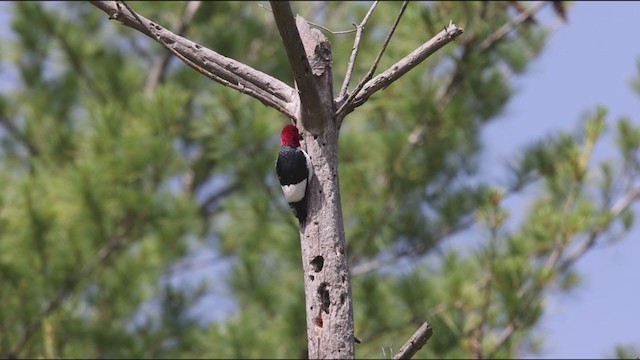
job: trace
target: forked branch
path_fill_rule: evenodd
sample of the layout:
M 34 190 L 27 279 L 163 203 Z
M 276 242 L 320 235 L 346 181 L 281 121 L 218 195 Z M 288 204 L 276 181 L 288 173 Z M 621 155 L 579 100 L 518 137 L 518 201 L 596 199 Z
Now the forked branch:
M 338 96 L 337 101 L 340 102 L 346 95 L 353 71 L 358 52 L 362 34 L 365 25 L 368 21 L 379 1 L 374 1 L 374 2 L 366 14 L 362 21 L 359 25 L 354 24 L 356 28 L 356 34 L 354 39 L 354 43 L 343 82 L 341 89 Z
M 426 59 L 442 47 L 454 40 L 464 32 L 464 29 L 459 27 L 452 23 L 447 27 L 434 37 L 422 45 L 405 57 L 397 62 L 377 76 L 367 82 L 354 99 L 352 103 L 338 110 L 340 116 L 346 115 L 352 111 L 357 107 L 365 103 L 371 95 L 380 90 L 385 88 Z
M 344 103 L 340 107 L 336 113 L 338 118 L 343 118 L 344 111 L 352 104 L 355 98 L 359 93 L 368 81 L 372 78 L 374 74 L 378 64 L 382 57 L 397 27 L 402 16 L 408 5 L 408 1 L 404 1 L 401 7 L 401 9 L 394 22 L 377 56 L 368 72 Z

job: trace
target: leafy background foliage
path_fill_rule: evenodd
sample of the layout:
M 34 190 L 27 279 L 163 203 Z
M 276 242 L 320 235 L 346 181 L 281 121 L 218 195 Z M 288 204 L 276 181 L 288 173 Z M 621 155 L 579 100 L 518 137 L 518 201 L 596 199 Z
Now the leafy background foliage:
M 277 184 L 273 168 L 280 129 L 287 120 L 254 100 L 214 83 L 174 60 L 163 81 L 149 92 L 144 91 L 149 71 L 166 52 L 148 38 L 113 22 L 87 3 L 14 2 L 11 7 L 13 39 L 2 44 L 2 57 L 17 73 L 18 81 L 0 96 L 0 279 L 0 355 L 28 357 L 306 357 L 304 302 L 297 228 Z M 499 42 L 482 49 L 483 40 L 516 15 L 506 2 L 439 2 L 411 4 L 378 68 L 383 69 L 414 49 L 452 19 L 465 29 L 465 34 L 348 116 L 340 133 L 341 193 L 352 272 L 356 334 L 364 343 L 357 345 L 358 357 L 389 357 L 425 319 L 437 332 L 417 358 L 510 357 L 536 352 L 541 341 L 533 332 L 545 310 L 545 294 L 572 290 L 581 278 L 571 266 L 598 241 L 621 238 L 634 224 L 630 204 L 616 212 L 616 200 L 631 190 L 639 170 L 640 129 L 629 119 L 610 120 L 604 107 L 595 108 L 572 133 L 558 133 L 533 143 L 513 159 L 511 183 L 487 184 L 479 180 L 477 165 L 481 152 L 480 129 L 499 115 L 514 92 L 510 84 L 545 47 L 546 29 L 527 22 Z M 185 36 L 292 84 L 291 73 L 270 12 L 254 3 L 203 2 Z M 295 2 L 294 9 L 307 18 L 334 30 L 363 18 L 369 4 L 338 2 L 317 3 Z M 381 2 L 365 31 L 353 81 L 365 74 L 397 12 L 398 4 Z M 170 28 L 179 23 L 184 4 L 180 2 L 137 2 L 131 5 L 140 13 Z M 340 85 L 351 49 L 352 35 L 328 35 L 333 47 L 335 83 Z M 606 129 L 616 132 L 619 158 L 594 164 L 589 157 Z M 531 194 L 521 219 L 514 219 L 504 199 L 526 193 Z M 615 355 L 625 357 L 634 351 L 620 346 Z M 457 236 L 466 238 L 464 247 L 450 244 Z M 232 301 L 225 312 L 216 309 Z

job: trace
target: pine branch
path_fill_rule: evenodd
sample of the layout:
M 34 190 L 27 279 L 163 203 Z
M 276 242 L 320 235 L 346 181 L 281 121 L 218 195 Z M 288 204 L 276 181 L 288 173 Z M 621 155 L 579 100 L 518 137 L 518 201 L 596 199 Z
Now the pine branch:
M 204 200 L 199 207 L 199 211 L 203 217 L 209 216 L 211 211 L 210 207 L 214 204 L 218 202 L 223 198 L 233 193 L 241 188 L 241 182 L 232 182 L 217 192 L 211 195 Z
M 461 221 L 457 226 L 451 227 L 444 227 L 434 238 L 431 244 L 422 243 L 418 246 L 405 250 L 395 252 L 384 258 L 377 258 L 365 261 L 357 264 L 352 268 L 351 273 L 354 277 L 366 274 L 395 263 L 399 260 L 406 257 L 415 257 L 423 255 L 438 244 L 440 244 L 443 239 L 461 231 L 468 229 L 476 222 L 475 218 L 472 216 Z
M 481 43 L 479 47 L 479 51 L 482 52 L 492 47 L 505 36 L 514 29 L 522 23 L 530 19 L 543 7 L 549 2 L 547 1 L 539 1 L 524 11 L 507 23 L 503 25 L 499 28 Z
M 154 64 L 147 79 L 145 87 L 145 93 L 151 93 L 156 86 L 163 81 L 171 58 L 171 52 L 165 52 Z M 180 21 L 177 27 L 176 34 L 182 36 L 188 28 L 195 14 L 201 6 L 202 1 L 186 1 Z
M 271 5 L 275 21 L 283 42 L 296 84 L 300 98 L 298 110 L 300 114 L 299 118 L 303 123 L 305 129 L 309 131 L 314 135 L 318 135 L 322 133 L 325 123 L 329 116 L 326 107 L 318 105 L 323 103 L 316 81 L 315 77 L 323 74 L 326 69 L 319 69 L 311 66 L 310 59 L 310 54 L 316 54 L 316 49 L 307 49 L 304 44 L 299 31 L 302 23 L 295 19 L 288 1 L 271 1 Z M 304 26 L 308 27 L 308 23 L 304 19 Z M 301 20 L 300 15 L 297 20 Z M 309 47 L 314 46 L 309 43 Z
M 491 350 L 487 352 L 487 358 L 494 358 L 496 353 L 507 341 L 515 332 L 518 328 L 518 321 L 514 318 L 509 321 L 507 325 L 499 336 L 495 344 Z
M 204 75 L 221 84 L 253 97 L 291 118 L 295 118 L 295 109 L 297 100 L 294 90 L 283 82 L 233 59 L 221 55 L 203 46 L 169 31 L 161 26 L 138 14 L 124 1 L 89 1 L 94 5 L 109 15 L 109 18 L 117 20 L 126 26 L 134 29 L 157 41 L 185 63 Z
M 28 136 L 18 129 L 14 123 L 9 119 L 2 114 L 0 114 L 0 125 L 2 125 L 6 131 L 8 133 L 12 136 L 28 150 L 29 154 L 34 155 L 34 156 L 39 154 L 39 150 L 36 143 L 33 142 Z
M 349 113 L 366 102 L 371 95 L 380 90 L 385 88 L 390 85 L 416 66 L 447 44 L 454 40 L 464 32 L 464 30 L 452 23 L 438 34 L 405 57 L 391 66 L 386 70 L 366 83 L 361 91 L 355 98 L 352 104 L 344 108 L 341 112 L 343 116 Z
M 127 217 L 123 222 L 121 231 L 109 239 L 108 243 L 99 250 L 95 258 L 81 269 L 59 289 L 55 296 L 48 301 L 41 312 L 26 325 L 22 334 L 11 351 L 4 356 L 7 358 L 16 358 L 39 328 L 46 317 L 55 311 L 62 305 L 64 301 L 77 287 L 82 281 L 89 276 L 101 265 L 105 263 L 116 250 L 120 248 L 127 239 L 130 232 L 134 225 L 134 221 L 133 217 Z
M 363 19 L 360 24 L 356 25 L 356 33 L 352 50 L 343 82 L 341 89 L 337 98 L 337 102 L 341 102 L 346 95 L 353 71 L 358 52 L 362 34 L 365 25 L 368 21 L 379 1 L 374 1 L 374 2 L 368 11 Z
M 488 37 L 476 48 L 473 46 L 473 42 L 466 42 L 464 46 L 462 54 L 452 75 L 447 85 L 443 87 L 444 90 L 437 103 L 438 108 L 441 113 L 444 110 L 454 96 L 460 90 L 461 80 L 465 77 L 464 69 L 466 68 L 463 64 L 470 51 L 477 52 L 484 52 L 490 49 L 512 30 L 534 16 L 543 6 L 546 2 L 542 1 L 528 8 L 515 18 L 504 24 Z M 412 143 L 419 143 L 424 135 L 425 127 L 421 125 L 415 128 L 412 132 Z
M 58 40 L 61 46 L 62 50 L 68 58 L 76 71 L 84 81 L 92 92 L 103 101 L 106 99 L 104 92 L 98 83 L 87 69 L 82 56 L 76 52 L 72 45 L 68 42 L 66 34 L 69 32 L 60 31 L 60 28 L 55 26 L 54 22 L 46 14 L 42 13 L 43 24 L 45 28 L 54 38 Z M 43 13 L 42 5 L 38 4 L 37 10 Z
M 484 283 L 482 287 L 483 295 L 482 305 L 480 311 L 480 319 L 476 328 L 472 331 L 471 342 L 472 351 L 474 359 L 484 359 L 484 354 L 482 345 L 485 335 L 485 326 L 489 317 L 489 311 L 491 304 L 493 281 L 494 266 L 497 254 L 496 248 L 498 239 L 497 236 L 498 229 L 493 225 L 491 231 L 492 234 L 489 245 L 489 257 L 485 277 L 483 280 Z
M 423 324 L 400 349 L 393 359 L 410 359 L 426 344 L 429 339 L 433 334 L 433 331 L 430 325 L 426 321 Z
M 440 112 L 444 111 L 453 97 L 459 90 L 466 73 L 467 66 L 465 66 L 466 60 L 472 52 L 477 50 L 473 47 L 474 43 L 470 41 L 465 43 L 462 47 L 462 52 L 459 58 L 455 58 L 456 66 L 454 71 L 450 78 L 441 95 L 437 101 L 437 108 Z M 418 139 L 423 135 L 420 132 Z
M 570 267 L 589 250 L 594 246 L 599 235 L 605 229 L 597 229 L 589 234 L 589 237 L 582 243 L 570 254 L 564 258 L 562 262 L 557 266 L 560 271 L 565 271 Z M 633 202 L 640 199 L 640 187 L 638 187 L 630 190 L 609 209 L 611 218 L 615 218 L 632 205 Z
M 566 257 L 563 261 L 559 261 L 559 256 L 556 254 L 558 249 L 554 249 L 548 258 L 545 264 L 545 268 L 549 271 L 555 268 L 558 272 L 565 271 L 588 251 L 592 248 L 596 241 L 598 236 L 605 230 L 606 225 L 597 229 L 590 233 L 588 238 L 570 255 Z M 611 207 L 609 211 L 612 217 L 617 217 L 635 201 L 640 199 L 640 187 L 630 190 Z M 497 352 L 519 328 L 519 323 L 517 318 L 512 318 L 498 338 L 497 342 L 487 354 L 487 358 L 493 358 Z M 540 298 L 540 294 L 544 291 L 544 285 L 540 282 L 529 282 L 518 290 L 518 298 L 528 293 L 528 296 L 523 300 L 524 308 L 528 307 L 534 299 Z

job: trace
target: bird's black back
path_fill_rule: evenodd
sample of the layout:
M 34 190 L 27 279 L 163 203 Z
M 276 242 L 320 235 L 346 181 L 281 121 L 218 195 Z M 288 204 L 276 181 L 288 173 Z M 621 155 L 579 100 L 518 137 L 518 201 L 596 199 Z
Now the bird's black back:
M 305 154 L 299 149 L 284 145 L 281 148 L 276 164 L 276 171 L 281 185 L 285 185 L 298 184 L 308 176 L 308 171 Z

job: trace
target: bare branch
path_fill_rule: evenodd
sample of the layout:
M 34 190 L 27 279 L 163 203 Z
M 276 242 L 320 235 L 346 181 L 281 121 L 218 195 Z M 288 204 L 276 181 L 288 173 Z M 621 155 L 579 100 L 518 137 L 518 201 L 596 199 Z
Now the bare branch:
M 507 34 L 519 25 L 525 21 L 533 17 L 533 15 L 549 2 L 547 1 L 539 1 L 524 11 L 507 23 L 503 25 L 499 28 L 480 44 L 479 51 L 482 52 L 486 50 L 494 45 Z
M 171 52 L 166 52 L 156 61 L 148 76 L 144 91 L 148 94 L 163 80 L 171 58 Z M 177 27 L 176 34 L 181 36 L 185 33 L 193 18 L 193 17 L 202 4 L 202 1 L 186 1 L 181 19 Z
M 347 99 L 344 104 L 342 104 L 336 113 L 336 118 L 342 118 L 346 115 L 345 110 L 350 107 L 356 97 L 368 81 L 372 78 L 375 71 L 380 60 L 386 49 L 391 38 L 397 27 L 402 16 L 408 5 L 408 1 L 404 1 L 400 11 L 395 20 L 385 40 L 381 49 L 373 63 L 369 71 L 365 76 Z
M 340 102 L 346 95 L 353 71 L 354 66 L 357 56 L 359 50 L 359 46 L 363 29 L 373 12 L 379 1 L 374 1 L 374 2 L 368 11 L 363 19 L 360 24 L 356 25 L 356 33 L 353 46 L 344 80 L 341 89 L 337 98 L 337 102 Z
M 109 15 L 110 19 L 114 19 L 129 27 L 139 31 L 157 41 L 188 65 L 208 77 L 224 85 L 256 98 L 264 104 L 273 108 L 290 117 L 295 117 L 295 110 L 297 99 L 294 90 L 283 82 L 233 59 L 221 55 L 205 47 L 171 32 L 133 11 L 129 5 L 124 2 L 108 1 L 89 1 L 94 5 Z M 123 11 L 123 6 L 128 11 Z
M 423 322 L 422 318 L 430 319 L 441 314 L 455 306 L 459 308 L 459 300 L 452 302 L 442 302 L 425 310 L 423 315 L 415 315 L 406 321 L 400 324 L 396 324 L 397 326 L 386 325 L 377 328 L 365 338 L 361 340 L 366 343 L 372 343 L 377 342 L 381 337 L 386 337 L 389 331 L 394 331 L 398 328 L 402 328 L 415 325 L 417 323 Z
M 368 98 L 376 92 L 388 86 L 426 59 L 438 50 L 455 39 L 463 33 L 463 29 L 452 23 L 434 37 L 425 43 L 408 55 L 377 76 L 366 83 L 361 91 L 355 98 L 352 104 L 340 111 L 343 116 L 347 114 L 366 102 Z
M 312 69 L 309 60 L 308 53 L 312 54 L 315 52 L 306 50 L 300 35 L 296 20 L 293 15 L 290 5 L 288 1 L 271 1 L 271 5 L 275 21 L 282 39 L 293 73 L 300 99 L 299 105 L 300 119 L 303 123 L 305 128 L 314 135 L 318 135 L 322 133 L 325 121 L 328 117 L 325 106 L 318 106 L 323 103 L 314 77 L 321 74 L 316 74 L 316 69 Z
M 409 359 L 413 357 L 426 343 L 432 335 L 433 333 L 432 327 L 425 321 L 422 325 L 400 349 L 393 359 Z
M 332 30 L 320 24 L 315 23 L 310 21 L 307 21 L 308 24 L 328 32 L 332 34 L 333 35 L 341 35 L 348 34 L 352 33 L 356 31 L 356 29 L 344 30 Z

